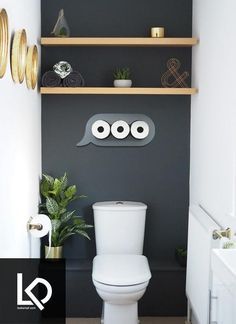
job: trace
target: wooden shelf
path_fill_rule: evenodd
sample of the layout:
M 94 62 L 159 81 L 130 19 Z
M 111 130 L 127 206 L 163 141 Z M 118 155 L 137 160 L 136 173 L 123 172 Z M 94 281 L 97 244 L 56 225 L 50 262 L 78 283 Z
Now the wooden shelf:
M 135 37 L 131 38 L 115 37 L 72 37 L 66 38 L 46 37 L 42 37 L 41 40 L 41 45 L 48 46 L 138 46 L 149 47 L 147 46 L 153 47 L 157 46 L 162 47 L 190 47 L 196 45 L 198 42 L 198 38 L 157 38 L 145 37 L 141 38 Z
M 161 38 L 141 37 L 143 38 L 135 37 L 71 37 L 67 38 L 47 37 L 41 37 L 41 45 L 48 46 L 128 46 L 154 47 L 190 47 L 195 45 L 198 43 L 198 39 L 193 37 L 191 38 Z M 41 87 L 41 94 L 62 94 L 95 95 L 192 95 L 198 93 L 196 88 L 136 88 L 126 88 L 104 87 L 92 87 L 70 88 L 59 87 L 49 88 Z
M 76 95 L 74 94 L 81 95 L 191 95 L 196 94 L 198 90 L 195 88 L 142 88 L 138 87 L 128 88 L 103 87 L 80 87 L 76 88 L 76 87 L 72 88 L 68 87 L 41 87 L 40 91 L 42 95 L 43 94 L 51 95 L 55 94 L 68 95 Z

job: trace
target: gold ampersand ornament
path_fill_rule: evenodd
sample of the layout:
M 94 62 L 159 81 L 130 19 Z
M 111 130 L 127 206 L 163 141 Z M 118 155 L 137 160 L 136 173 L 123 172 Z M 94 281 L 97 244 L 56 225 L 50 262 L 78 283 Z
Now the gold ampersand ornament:
M 185 81 L 189 76 L 189 73 L 187 72 L 186 71 L 181 74 L 178 72 L 181 66 L 181 64 L 179 60 L 175 58 L 172 58 L 167 61 L 167 66 L 168 70 L 162 75 L 161 80 L 162 86 L 168 88 L 177 88 L 179 87 L 183 88 L 187 88 L 189 87 Z

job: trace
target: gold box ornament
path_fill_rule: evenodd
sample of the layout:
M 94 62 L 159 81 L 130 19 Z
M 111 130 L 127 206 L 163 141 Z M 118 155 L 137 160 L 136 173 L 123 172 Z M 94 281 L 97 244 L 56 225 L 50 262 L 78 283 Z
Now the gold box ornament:
M 164 27 L 152 27 L 151 30 L 151 37 L 156 38 L 162 38 L 164 37 L 164 33 L 165 31 Z

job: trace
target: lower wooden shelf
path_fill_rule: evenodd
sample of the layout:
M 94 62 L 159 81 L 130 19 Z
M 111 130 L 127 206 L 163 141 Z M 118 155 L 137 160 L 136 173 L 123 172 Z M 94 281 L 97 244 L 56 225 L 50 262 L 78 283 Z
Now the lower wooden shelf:
M 51 95 L 55 94 L 62 95 L 92 95 L 192 95 L 197 93 L 199 91 L 195 88 L 150 88 L 138 87 L 126 88 L 104 87 L 41 87 L 40 91 L 42 95 L 43 94 L 47 95 L 51 94 Z

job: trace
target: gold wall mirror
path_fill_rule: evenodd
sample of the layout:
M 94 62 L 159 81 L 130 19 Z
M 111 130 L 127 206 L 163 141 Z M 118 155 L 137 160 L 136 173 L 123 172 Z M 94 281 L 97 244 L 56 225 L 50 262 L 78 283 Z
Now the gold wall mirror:
M 7 13 L 5 9 L 0 9 L 0 77 L 1 79 L 4 75 L 6 71 L 7 64 L 7 60 L 9 41 L 9 37 L 8 22 L 8 18 Z
M 37 83 L 38 73 L 38 50 L 36 45 L 33 45 L 28 48 L 27 58 L 26 63 L 26 81 L 28 89 L 34 89 Z
M 23 29 L 16 32 L 15 33 L 12 46 L 11 57 L 11 65 L 12 77 L 15 83 L 22 83 L 24 79 L 25 73 L 26 64 L 27 48 L 27 40 L 26 31 Z

